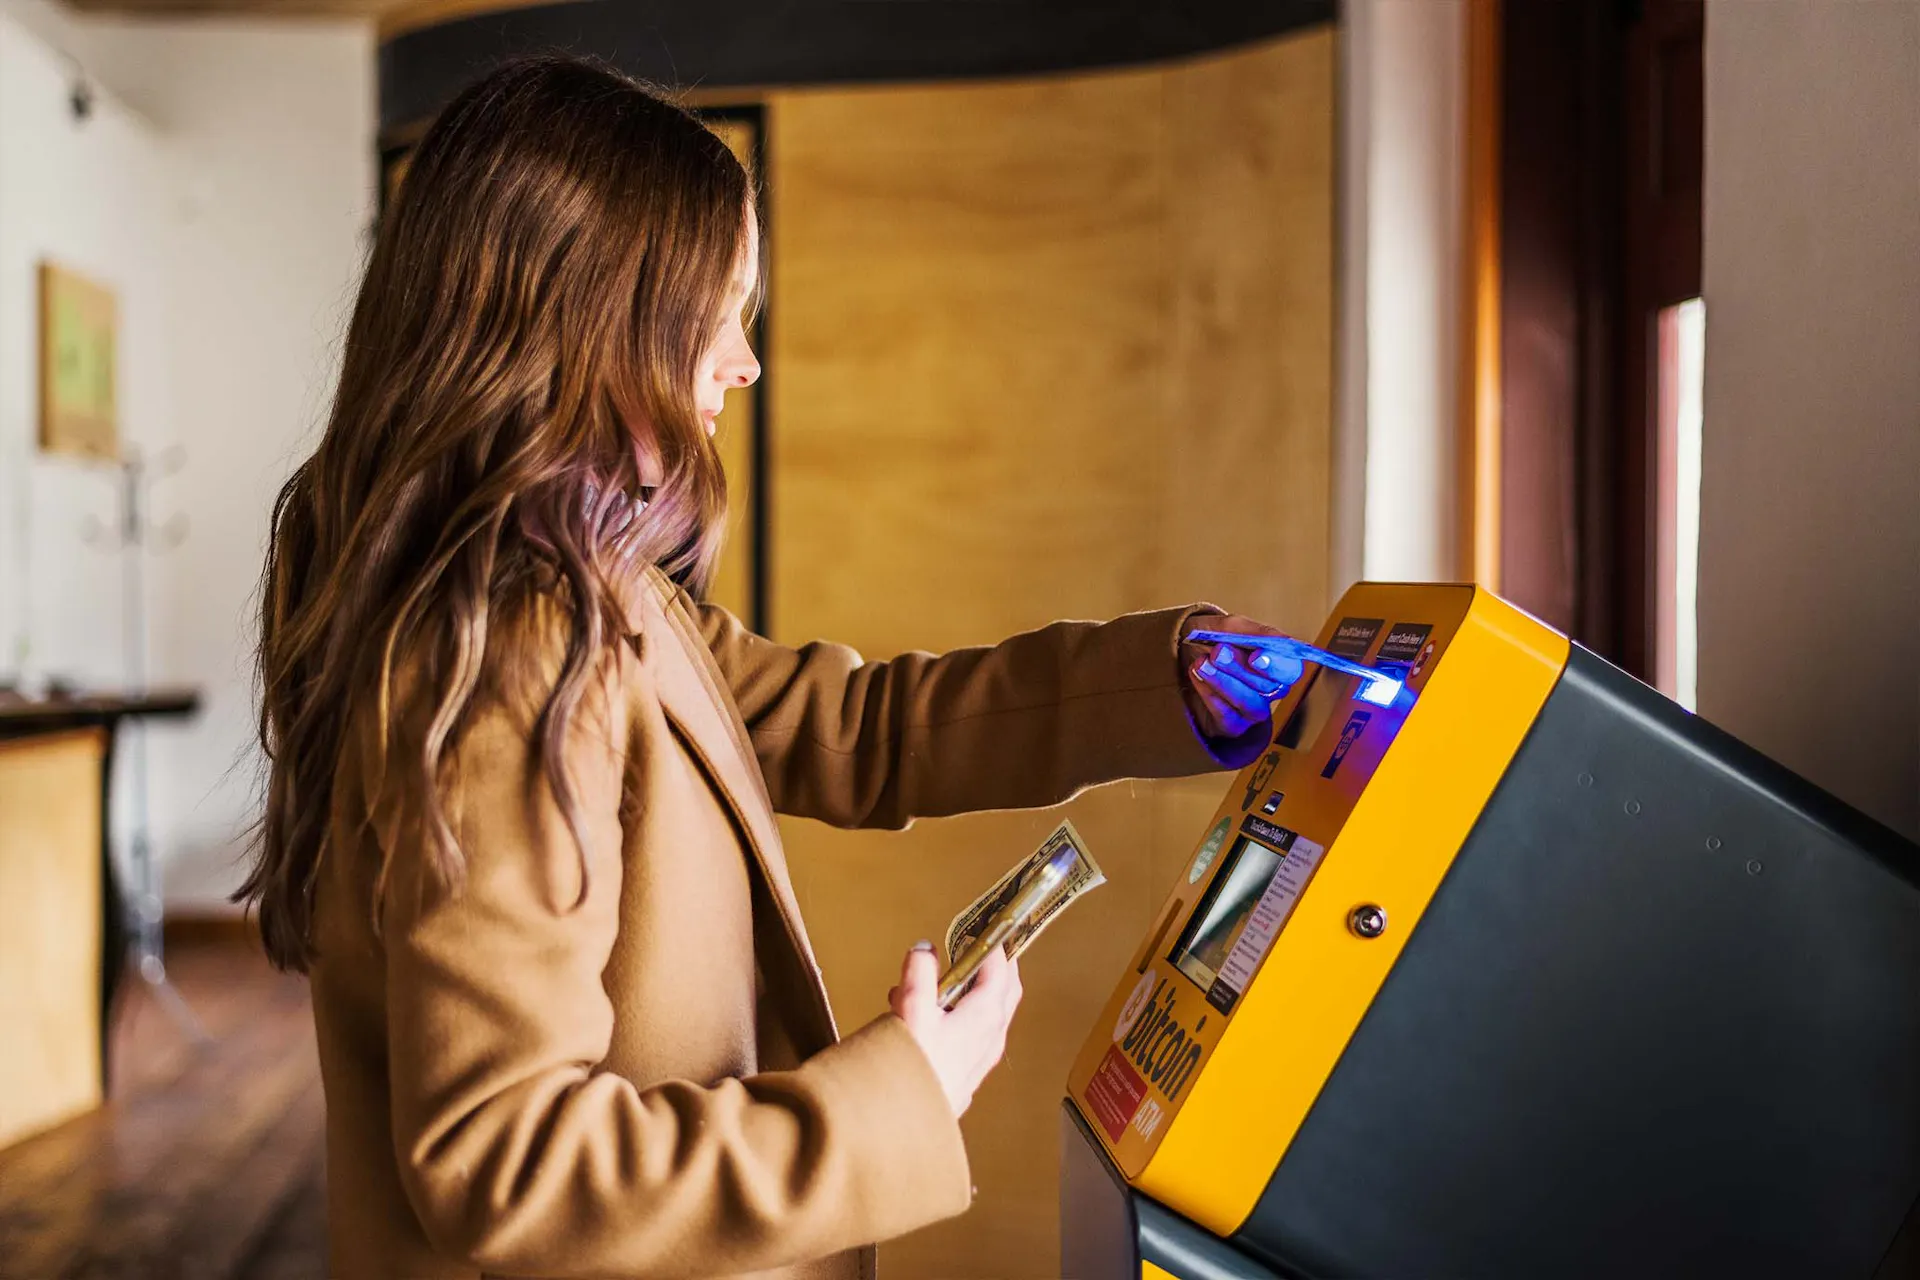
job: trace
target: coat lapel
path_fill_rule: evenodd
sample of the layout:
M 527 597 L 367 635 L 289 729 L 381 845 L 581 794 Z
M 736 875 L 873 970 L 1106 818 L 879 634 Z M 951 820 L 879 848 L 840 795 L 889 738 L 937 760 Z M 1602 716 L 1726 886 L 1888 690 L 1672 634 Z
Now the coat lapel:
M 822 1026 L 813 1029 L 829 1043 L 838 1038 L 820 969 L 807 936 L 790 877 L 773 808 L 749 738 L 701 635 L 678 602 L 673 585 L 656 571 L 649 573 L 649 588 L 630 616 L 643 641 L 661 704 L 667 718 L 732 815 L 790 938 Z

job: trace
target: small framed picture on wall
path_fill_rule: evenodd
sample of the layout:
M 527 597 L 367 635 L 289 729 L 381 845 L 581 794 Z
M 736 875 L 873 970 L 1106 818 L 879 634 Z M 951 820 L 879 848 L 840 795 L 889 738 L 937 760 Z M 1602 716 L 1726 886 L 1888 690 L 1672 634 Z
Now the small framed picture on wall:
M 119 458 L 117 398 L 117 303 L 113 291 L 104 285 L 45 260 L 39 266 L 40 388 L 39 444 L 43 451 L 100 460 Z

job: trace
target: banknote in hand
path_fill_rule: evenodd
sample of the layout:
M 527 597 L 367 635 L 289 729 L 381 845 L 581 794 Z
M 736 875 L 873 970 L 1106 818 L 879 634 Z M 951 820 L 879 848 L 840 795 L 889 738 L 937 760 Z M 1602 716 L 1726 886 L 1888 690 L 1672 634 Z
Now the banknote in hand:
M 1015 926 L 1003 945 L 1009 959 L 1017 959 L 1050 922 L 1082 894 L 1105 883 L 1105 877 L 1070 820 L 1062 823 L 1035 852 L 1016 864 L 991 887 L 960 912 L 951 923 L 945 939 L 949 964 L 959 957 L 970 942 L 984 934 L 999 916 L 1021 896 L 1022 889 L 1064 848 L 1071 848 L 1074 854 L 1073 870 L 1062 883 Z

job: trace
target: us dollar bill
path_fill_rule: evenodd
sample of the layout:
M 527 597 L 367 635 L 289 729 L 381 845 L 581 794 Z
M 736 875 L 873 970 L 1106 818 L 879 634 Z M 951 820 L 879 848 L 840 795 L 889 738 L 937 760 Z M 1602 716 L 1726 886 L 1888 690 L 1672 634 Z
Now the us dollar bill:
M 1019 897 L 1022 889 L 1064 846 L 1074 850 L 1073 872 L 1031 913 L 1018 924 L 1003 946 L 1010 959 L 1018 958 L 1048 924 L 1083 894 L 1105 883 L 1105 877 L 1070 821 L 1063 821 L 1039 848 L 1008 870 L 997 882 L 954 917 L 945 936 L 949 964 L 975 939 L 989 928 L 996 917 Z

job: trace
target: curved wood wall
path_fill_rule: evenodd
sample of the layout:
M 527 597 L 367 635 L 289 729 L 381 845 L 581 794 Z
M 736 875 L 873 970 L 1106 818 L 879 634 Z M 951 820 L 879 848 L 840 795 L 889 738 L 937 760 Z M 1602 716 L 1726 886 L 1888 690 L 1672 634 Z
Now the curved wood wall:
M 768 97 L 773 244 L 770 434 L 772 632 L 787 642 L 832 636 L 875 656 L 985 642 L 1062 617 L 1095 617 L 1203 598 L 1311 635 L 1329 606 L 1334 36 L 1325 29 L 1167 69 L 986 85 L 783 93 Z M 980 1199 L 968 1217 L 883 1248 L 883 1268 L 902 1277 L 1057 1275 L 1057 1106 L 1070 1060 L 1214 808 L 1225 778 L 1105 787 L 1066 806 L 1111 880 L 1053 928 L 1025 963 L 1026 1002 L 1002 1067 L 964 1120 Z M 844 834 L 801 821 L 786 827 L 799 892 L 845 1025 L 877 1015 L 906 946 L 942 935 L 949 917 L 1045 835 L 1059 813 L 1004 813 L 922 823 L 904 834 Z

